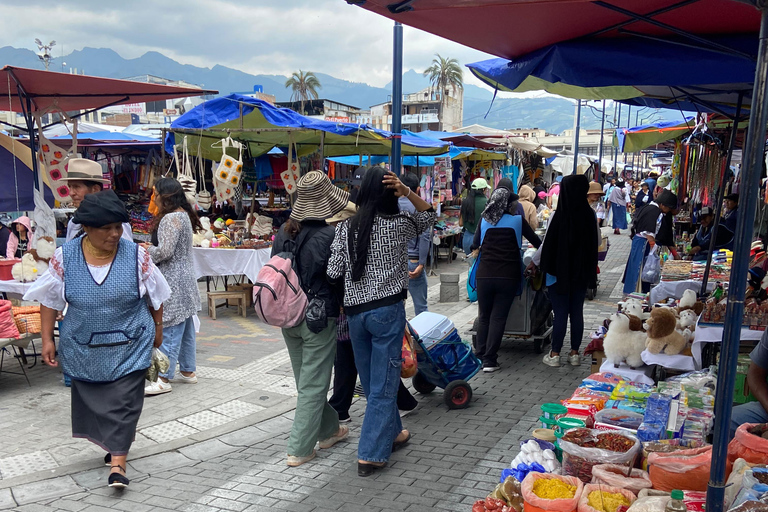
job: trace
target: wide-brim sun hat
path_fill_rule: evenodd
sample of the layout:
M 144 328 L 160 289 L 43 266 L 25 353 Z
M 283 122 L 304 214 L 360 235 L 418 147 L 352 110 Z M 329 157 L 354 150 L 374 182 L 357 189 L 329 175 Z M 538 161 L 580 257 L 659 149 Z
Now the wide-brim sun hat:
M 107 184 L 109 180 L 104 179 L 101 165 L 92 160 L 84 158 L 70 158 L 67 164 L 67 176 L 59 181 L 92 181 Z
M 343 221 L 355 215 L 357 211 L 357 206 L 353 201 L 349 201 L 345 207 L 340 211 L 332 217 L 326 219 L 327 224 L 332 224 Z
M 472 181 L 471 186 L 472 189 L 477 190 L 481 190 L 491 188 L 487 181 L 483 178 L 476 178 L 476 179 Z
M 603 195 L 603 191 L 602 187 L 598 182 L 592 181 L 589 186 L 588 195 L 594 194 L 598 194 Z
M 290 218 L 298 222 L 306 220 L 325 220 L 334 216 L 346 207 L 349 201 L 349 193 L 335 186 L 322 171 L 310 171 L 299 179 L 297 186 L 297 198 L 292 210 Z

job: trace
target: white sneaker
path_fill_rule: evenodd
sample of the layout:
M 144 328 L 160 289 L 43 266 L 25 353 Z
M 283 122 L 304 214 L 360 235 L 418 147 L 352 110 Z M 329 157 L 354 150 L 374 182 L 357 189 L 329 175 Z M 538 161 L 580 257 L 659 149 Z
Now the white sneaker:
M 172 391 L 172 387 L 170 382 L 163 382 L 160 378 L 155 382 L 151 382 L 145 388 L 145 396 L 150 396 L 162 394 L 167 393 Z
M 191 377 L 187 377 L 180 372 L 179 373 L 175 380 L 177 380 L 184 383 L 190 384 L 194 384 L 198 383 L 198 380 L 196 375 L 192 375 Z
M 543 363 L 551 367 L 560 367 L 561 365 L 560 358 L 559 354 L 558 356 L 552 356 L 548 353 L 544 355 L 543 359 Z
M 492 373 L 500 370 L 501 369 L 499 365 L 497 363 L 496 365 L 486 366 L 483 367 L 483 372 L 486 373 Z
M 579 354 L 575 354 L 573 355 L 569 355 L 568 360 L 571 366 L 580 366 L 581 362 Z
M 339 429 L 336 434 L 326 439 L 319 442 L 319 447 L 322 449 L 327 449 L 331 447 L 338 442 L 347 438 L 349 433 L 349 428 L 343 424 Z

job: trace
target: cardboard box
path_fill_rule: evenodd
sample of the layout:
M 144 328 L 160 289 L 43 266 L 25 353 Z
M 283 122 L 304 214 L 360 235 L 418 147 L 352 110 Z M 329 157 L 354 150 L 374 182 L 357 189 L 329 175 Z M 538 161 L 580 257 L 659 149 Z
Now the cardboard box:
M 600 368 L 603 363 L 605 359 L 605 353 L 602 351 L 596 351 L 591 354 L 592 358 L 591 367 L 591 372 L 592 374 L 600 372 Z

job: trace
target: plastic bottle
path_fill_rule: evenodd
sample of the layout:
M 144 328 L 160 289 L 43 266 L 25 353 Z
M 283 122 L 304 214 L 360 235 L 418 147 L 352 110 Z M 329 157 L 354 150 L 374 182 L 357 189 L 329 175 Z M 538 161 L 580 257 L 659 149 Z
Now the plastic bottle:
M 687 510 L 686 506 L 683 501 L 684 497 L 683 491 L 679 490 L 673 490 L 671 493 L 671 498 L 668 502 L 665 508 L 665 512 L 686 512 Z

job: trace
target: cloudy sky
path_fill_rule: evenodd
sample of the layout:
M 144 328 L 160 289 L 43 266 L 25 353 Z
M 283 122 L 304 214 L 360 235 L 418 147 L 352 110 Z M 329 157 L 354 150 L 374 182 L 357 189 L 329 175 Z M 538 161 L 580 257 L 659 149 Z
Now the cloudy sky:
M 58 56 L 86 46 L 111 48 L 126 58 L 135 58 L 150 50 L 158 51 L 182 63 L 208 67 L 219 64 L 256 74 L 260 73 L 287 75 L 298 69 L 327 73 L 339 78 L 382 86 L 391 81 L 392 45 L 392 21 L 348 4 L 343 0 L 255 0 L 247 1 L 213 0 L 44 0 L 31 7 L 28 0 L 0 0 L 0 45 L 37 50 L 33 38 L 58 41 L 53 53 Z M 421 71 L 429 65 L 435 53 L 456 58 L 463 64 L 485 59 L 491 56 L 424 32 L 404 27 L 404 68 Z M 470 83 L 481 84 L 465 69 L 465 80 Z M 45 23 L 38 18 L 44 5 Z

